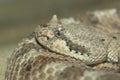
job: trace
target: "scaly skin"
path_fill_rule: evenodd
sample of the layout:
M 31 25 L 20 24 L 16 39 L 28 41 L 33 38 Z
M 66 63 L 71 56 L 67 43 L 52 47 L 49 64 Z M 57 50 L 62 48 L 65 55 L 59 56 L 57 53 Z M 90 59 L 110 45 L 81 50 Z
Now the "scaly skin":
M 109 61 L 115 63 L 119 62 L 118 61 L 118 54 L 120 49 L 119 46 L 120 46 L 119 41 L 120 40 L 119 36 L 117 37 L 115 36 L 117 35 L 111 35 L 104 32 L 102 32 L 98 31 L 91 27 L 88 27 L 81 24 L 83 23 L 77 22 L 78 21 L 68 19 L 62 20 L 57 20 L 57 18 L 55 15 L 52 20 L 46 25 L 49 25 L 45 27 L 41 26 L 38 27 L 35 32 L 36 36 L 36 38 L 39 44 L 40 44 L 51 51 L 52 51 L 58 54 L 61 54 L 76 58 L 88 65 L 101 63 L 105 61 Z M 66 20 L 66 22 L 64 21 Z M 67 22 L 68 20 L 68 24 Z M 117 40 L 115 39 L 117 38 Z M 116 45 L 117 43 L 117 47 Z M 115 48 L 115 52 L 114 50 Z
M 5 80 L 65 80 L 67 79 L 72 80 L 74 79 L 79 80 L 83 73 L 83 70 L 88 69 L 90 68 L 83 64 L 82 65 L 80 61 L 75 61 L 77 60 L 68 56 L 67 57 L 63 55 L 57 55 L 56 53 L 52 53 L 43 48 L 41 47 L 43 46 L 38 45 L 35 39 L 35 36 L 31 37 L 33 38 L 28 38 L 24 39 L 22 43 L 19 44 L 18 48 L 16 48 L 16 49 L 12 55 L 10 59 L 9 64 L 7 68 L 5 76 Z M 77 71 L 79 71 L 80 72 L 75 72 Z M 73 74 L 74 71 L 75 73 Z M 70 76 L 71 74 L 71 78 Z
M 109 70 L 108 68 L 112 69 L 113 70 L 119 70 L 119 66 L 118 66 L 120 55 L 119 56 L 120 48 L 120 39 L 118 30 L 109 30 L 105 33 L 104 29 L 100 29 L 100 25 L 107 25 L 105 24 L 101 24 L 103 19 L 103 21 L 105 21 L 103 17 L 99 18 L 99 17 L 101 17 L 96 15 L 96 13 L 92 13 L 96 19 L 98 18 L 97 22 L 91 18 L 93 22 L 89 21 L 89 23 L 87 20 L 88 16 L 85 21 L 81 22 L 81 20 L 75 20 L 72 18 L 57 20 L 57 16 L 53 16 L 52 20 L 47 24 L 38 26 L 36 29 L 33 33 L 33 34 L 23 40 L 15 50 L 11 56 L 9 60 L 5 76 L 5 80 L 81 80 L 81 79 L 84 75 L 84 71 L 87 70 L 101 70 L 99 69 Z M 111 10 L 107 12 L 107 13 L 110 12 L 109 16 L 111 15 L 115 15 L 113 9 L 113 14 Z M 104 14 L 100 16 L 107 16 L 106 15 L 106 11 Z M 114 19 L 114 23 L 119 22 L 119 20 L 115 21 Z M 109 21 L 105 23 L 109 23 L 112 24 L 112 20 L 110 23 Z M 95 23 L 98 27 L 94 26 L 93 27 L 95 21 Z M 109 19 L 108 15 L 105 19 Z M 101 12 L 97 13 L 97 14 L 101 14 Z

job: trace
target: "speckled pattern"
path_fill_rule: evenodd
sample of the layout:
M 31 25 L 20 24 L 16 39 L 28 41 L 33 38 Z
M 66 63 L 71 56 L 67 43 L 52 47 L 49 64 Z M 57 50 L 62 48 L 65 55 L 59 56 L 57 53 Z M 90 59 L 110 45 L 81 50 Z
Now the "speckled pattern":
M 46 50 L 39 48 L 41 47 L 33 44 L 35 39 L 25 39 L 24 42 L 20 43 L 19 47 L 14 50 L 15 54 L 13 53 L 10 60 L 8 64 L 7 70 L 5 76 L 6 74 L 6 80 L 67 80 L 65 79 L 73 80 L 75 78 L 78 80 L 80 79 L 80 75 L 84 74 L 83 73 L 82 71 L 86 68 L 85 66 L 81 68 L 82 65 L 76 64 L 80 62 L 75 62 L 75 64 L 74 63 L 74 59 L 72 60 L 71 58 L 60 55 L 57 55 L 54 53 L 47 52 Z M 73 76 L 73 73 L 72 72 L 76 72 Z M 80 70 L 79 71 L 79 72 L 76 71 Z M 72 76 L 69 76 L 70 74 Z M 17 54 L 16 52 L 17 50 Z M 21 52 L 22 50 L 22 54 Z M 25 42 L 26 41 L 28 42 Z M 69 75 L 68 74 L 69 72 Z
M 114 52 L 119 52 L 119 35 L 115 36 L 113 36 L 114 32 L 119 33 L 119 30 L 116 30 L 116 29 L 110 32 L 104 32 L 104 28 L 103 30 L 98 28 L 102 28 L 100 26 L 101 20 L 105 18 L 106 16 L 105 21 L 107 20 L 109 21 L 104 23 L 106 23 L 113 24 L 107 19 L 111 18 L 110 16 L 112 15 L 116 16 L 116 9 L 114 9 L 104 13 L 97 11 L 101 14 L 98 15 L 102 15 L 99 17 L 104 17 L 101 19 L 102 18 L 97 17 L 99 22 L 85 25 L 92 25 L 96 24 L 97 26 L 97 28 L 93 28 L 96 26 L 92 26 L 93 31 L 98 31 L 98 34 L 105 33 L 106 33 L 108 39 L 112 39 L 111 40 L 107 42 L 110 43 L 108 46 L 103 43 L 96 42 L 96 40 L 100 40 L 105 42 L 106 41 L 107 41 L 106 36 L 101 40 L 102 34 L 101 36 L 96 38 L 95 41 L 93 41 L 96 45 L 97 43 L 99 45 L 92 48 L 93 50 L 93 54 L 95 50 L 96 52 L 96 56 L 98 52 L 99 54 L 99 50 L 96 50 L 98 46 L 101 46 L 99 44 L 105 45 L 108 49 L 106 50 L 109 51 L 111 54 L 107 56 L 111 57 L 107 59 L 103 58 L 106 60 L 101 60 L 100 63 L 93 64 L 89 65 L 90 64 L 84 64 L 85 62 L 80 60 L 80 58 L 75 58 L 80 56 L 78 56 L 61 54 L 62 50 L 58 51 L 54 51 L 54 46 L 52 49 L 50 44 L 50 48 L 47 46 L 40 43 L 40 42 L 48 40 L 50 40 L 51 35 L 48 31 L 47 34 L 47 36 L 49 38 L 43 38 L 43 37 L 47 37 L 44 34 L 46 30 L 43 31 L 42 37 L 41 38 L 41 35 L 38 36 L 34 33 L 28 37 L 23 39 L 23 41 L 17 45 L 19 46 L 14 50 L 12 55 L 11 56 L 8 60 L 6 73 L 5 76 L 5 80 L 69 80 L 84 80 L 88 79 L 95 80 L 101 80 L 102 78 L 101 76 L 107 75 L 105 76 L 108 76 L 103 79 L 107 80 L 112 76 L 117 76 L 112 78 L 118 79 L 120 77 L 119 70 L 119 66 L 117 70 L 117 71 L 113 69 L 112 71 L 107 68 L 116 68 L 119 64 L 115 66 L 112 65 L 114 65 L 110 59 L 111 59 L 116 62 L 118 62 L 119 56 L 110 55 Z M 99 64 L 103 64 L 103 66 L 105 70 L 99 70 L 100 67 L 93 68 Z M 112 67 L 108 67 L 103 63 L 110 63 L 110 66 Z M 63 44 L 56 43 L 54 44 L 60 45 L 64 45 L 64 41 L 63 42 Z M 92 32 L 92 30 L 87 27 L 87 30 Z M 61 47 L 63 48 L 63 51 L 65 47 L 67 50 L 66 45 Z M 119 23 L 119 20 L 117 20 L 113 23 Z M 69 18 L 70 20 L 74 22 L 73 18 Z M 106 13 L 110 13 L 110 15 L 106 15 Z M 58 19 L 54 18 L 52 18 L 56 21 Z M 90 47 L 88 48 L 90 48 L 94 45 L 90 45 Z M 111 49 L 115 47 L 113 46 L 117 47 L 115 49 Z M 106 25 L 102 24 L 101 26 L 105 26 Z M 111 28 L 114 26 L 112 25 L 113 26 L 108 26 Z M 73 50 L 77 50 L 74 48 L 72 47 Z M 95 12 L 94 14 L 95 18 L 96 16 Z M 62 19 L 66 21 L 68 19 Z M 38 37 L 40 36 L 40 38 L 38 41 Z M 92 73 L 92 75 L 90 78 L 90 74 Z M 75 42 L 74 39 L 71 41 Z M 55 28 L 51 30 L 54 31 Z M 89 44 L 90 43 L 89 41 L 91 40 L 88 40 Z M 67 53 L 69 54 L 70 53 L 71 55 L 71 52 Z M 76 55 L 74 51 L 73 53 Z M 78 55 L 82 55 L 84 54 L 80 54 Z M 85 42 L 83 45 L 86 44 Z M 108 33 L 109 35 L 109 36 L 107 35 Z M 68 34 L 67 38 L 69 36 Z M 59 36 L 58 40 L 60 38 Z M 62 39 L 63 41 L 64 39 L 63 38 Z M 79 49 L 81 48 L 76 49 L 78 50 Z M 61 29 L 60 27 L 59 30 Z M 107 72 L 105 71 L 108 70 Z M 112 14 L 111 12 L 112 10 Z M 37 36 L 37 40 L 36 38 Z

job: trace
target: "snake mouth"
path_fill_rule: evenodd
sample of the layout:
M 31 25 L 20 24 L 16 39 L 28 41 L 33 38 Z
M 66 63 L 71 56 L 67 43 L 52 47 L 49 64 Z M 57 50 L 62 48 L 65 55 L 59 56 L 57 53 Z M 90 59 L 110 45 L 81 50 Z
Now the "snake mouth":
M 73 57 L 81 55 L 88 56 L 89 56 L 88 50 L 83 46 L 80 46 L 76 44 L 72 43 L 73 42 L 64 37 L 64 39 L 60 38 L 55 39 L 55 37 L 53 40 L 48 37 L 44 36 L 40 37 L 38 37 L 36 38 L 36 42 L 44 48 L 55 53 L 63 54 L 64 55 L 68 55 L 72 57 L 75 56 Z
M 47 38 L 43 37 L 45 38 L 41 37 L 43 38 L 36 39 L 37 43 L 46 50 L 50 51 L 52 53 L 56 53 L 58 55 L 68 56 L 77 60 L 79 60 L 79 61 L 84 63 L 88 65 L 98 64 L 105 61 L 106 59 L 106 55 L 102 54 L 104 55 L 99 54 L 101 55 L 96 55 L 96 57 L 94 57 L 94 55 L 87 50 L 88 49 L 83 46 L 80 46 L 75 44 L 69 43 L 64 40 L 60 39 L 55 40 L 50 42 L 49 40 L 47 43 L 43 41 Z M 48 43 L 50 44 L 47 44 Z

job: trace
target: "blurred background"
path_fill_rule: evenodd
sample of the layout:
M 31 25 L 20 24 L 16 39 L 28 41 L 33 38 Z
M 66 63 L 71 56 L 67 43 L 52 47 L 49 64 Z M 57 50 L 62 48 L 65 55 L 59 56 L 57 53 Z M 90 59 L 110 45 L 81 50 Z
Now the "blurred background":
M 23 38 L 29 34 L 35 29 L 36 25 L 48 22 L 54 14 L 58 15 L 58 18 L 74 16 L 78 15 L 86 11 L 101 10 L 101 9 L 120 8 L 120 0 L 0 0 L 0 80 L 4 80 L 4 74 L 6 66 L 7 60 L 9 56 L 17 45 L 17 43 L 21 41 L 22 39 Z

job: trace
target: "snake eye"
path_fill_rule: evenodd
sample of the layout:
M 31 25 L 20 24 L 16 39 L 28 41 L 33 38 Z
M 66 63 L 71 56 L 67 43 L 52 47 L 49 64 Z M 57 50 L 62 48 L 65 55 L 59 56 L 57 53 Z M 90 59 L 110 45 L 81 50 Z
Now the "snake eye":
M 60 37 L 61 35 L 60 31 L 56 31 L 55 34 L 57 37 Z

